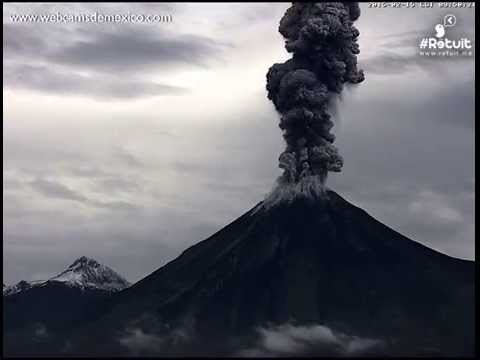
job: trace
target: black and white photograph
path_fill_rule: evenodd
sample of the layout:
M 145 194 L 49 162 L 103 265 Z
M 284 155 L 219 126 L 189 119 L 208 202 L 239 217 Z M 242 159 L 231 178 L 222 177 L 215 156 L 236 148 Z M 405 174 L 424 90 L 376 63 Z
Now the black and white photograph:
M 151 357 L 475 357 L 475 2 L 47 2 L 3 2 L 3 248 L 2 357 L 84 358 Z

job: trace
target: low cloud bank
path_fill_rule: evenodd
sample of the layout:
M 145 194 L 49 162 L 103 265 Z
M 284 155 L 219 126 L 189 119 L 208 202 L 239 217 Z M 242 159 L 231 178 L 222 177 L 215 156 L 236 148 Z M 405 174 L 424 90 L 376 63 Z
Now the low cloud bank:
M 129 325 L 118 339 L 119 343 L 128 349 L 131 355 L 136 356 L 160 354 L 161 353 L 165 354 L 177 348 L 181 348 L 194 340 L 193 331 L 193 324 L 185 320 L 182 325 L 171 329 L 170 326 L 162 323 L 152 315 L 145 314 Z M 150 328 L 151 331 L 147 331 L 146 328 Z
M 309 356 L 352 356 L 381 355 L 386 351 L 386 344 L 383 340 L 363 337 L 342 333 L 327 326 L 318 324 L 298 325 L 290 322 L 278 325 L 263 326 L 252 329 L 250 333 L 243 336 L 231 336 L 226 333 L 223 341 L 219 338 L 208 340 L 202 336 L 201 332 L 195 330 L 195 320 L 179 322 L 177 326 L 172 326 L 162 322 L 151 315 L 147 314 L 129 324 L 117 339 L 118 343 L 128 351 L 131 356 L 176 355 L 227 355 L 239 357 Z
M 384 346 L 384 342 L 380 340 L 365 338 L 343 334 L 335 331 L 326 326 L 320 325 L 296 326 L 288 323 L 267 328 L 261 327 L 257 329 L 258 337 L 255 346 L 240 351 L 235 355 L 247 357 L 270 356 L 307 355 L 359 356 L 376 353 L 382 350 Z

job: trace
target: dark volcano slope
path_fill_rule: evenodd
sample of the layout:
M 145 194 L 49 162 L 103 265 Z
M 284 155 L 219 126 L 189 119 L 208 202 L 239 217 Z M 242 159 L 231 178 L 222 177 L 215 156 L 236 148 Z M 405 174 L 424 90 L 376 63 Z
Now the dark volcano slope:
M 198 343 L 204 344 L 205 353 L 220 353 L 228 338 L 248 334 L 256 326 L 294 322 L 298 324 L 321 324 L 346 334 L 385 340 L 392 355 L 470 355 L 474 353 L 474 262 L 457 259 L 439 253 L 405 237 L 377 221 L 330 190 L 327 200 L 303 200 L 282 204 L 267 210 L 256 207 L 206 240 L 191 247 L 174 260 L 131 287 L 117 294 L 108 312 L 76 336 L 77 350 L 85 349 L 86 353 L 99 355 L 121 353 L 119 340 L 126 329 L 137 328 L 146 334 L 165 334 L 175 328 L 192 328 Z M 164 348 L 160 352 L 165 354 L 171 351 Z

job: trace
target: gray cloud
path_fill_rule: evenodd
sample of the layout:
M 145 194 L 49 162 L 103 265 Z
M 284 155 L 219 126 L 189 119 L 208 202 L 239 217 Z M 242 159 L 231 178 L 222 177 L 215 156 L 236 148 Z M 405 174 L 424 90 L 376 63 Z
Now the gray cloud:
M 445 71 L 450 67 L 459 66 L 459 62 L 466 62 L 461 66 L 474 66 L 475 52 L 473 47 L 473 56 L 447 57 L 440 58 L 419 56 L 418 54 L 419 50 L 418 45 L 421 39 L 425 37 L 434 37 L 435 32 L 434 27 L 436 23 L 441 22 L 444 13 L 437 14 L 431 13 L 426 17 L 425 22 L 422 28 L 415 24 L 416 30 L 411 30 L 386 34 L 379 34 L 375 37 L 376 45 L 376 50 L 373 55 L 361 61 L 361 66 L 367 73 L 384 75 L 405 73 L 411 70 L 420 69 L 434 74 L 441 70 Z M 457 21 L 459 22 L 455 27 L 447 29 L 447 36 L 452 39 L 467 38 L 471 40 L 474 45 L 475 41 L 475 32 L 468 17 L 463 16 Z
M 460 126 L 472 130 L 475 126 L 475 79 L 472 77 L 465 81 L 458 81 L 445 87 L 440 88 L 436 94 L 425 101 L 423 105 L 424 117 L 429 113 L 433 113 L 438 114 L 436 120 L 441 123 L 449 123 L 456 126 Z M 418 109 L 419 114 L 423 109 Z M 472 62 L 472 71 L 474 64 Z
M 74 72 L 62 70 L 57 70 L 53 67 L 25 65 L 14 65 L 4 64 L 4 85 L 10 88 L 17 88 L 30 89 L 46 93 L 61 94 L 85 95 L 92 97 L 99 97 L 103 99 L 123 99 L 136 98 L 159 95 L 179 95 L 187 93 L 187 89 L 180 87 L 139 80 L 128 80 L 118 76 L 102 75 L 87 76 L 78 74 Z
M 138 73 L 138 69 L 165 68 L 172 69 L 177 67 L 194 66 L 207 67 L 211 60 L 219 60 L 221 55 L 230 45 L 201 35 L 185 34 L 175 34 L 168 30 L 158 31 L 154 29 L 131 25 L 127 25 L 113 29 L 92 26 L 68 28 L 64 31 L 69 35 L 68 41 L 56 27 L 48 31 L 45 27 L 34 30 L 41 25 L 28 25 L 3 23 L 4 37 L 4 50 L 7 58 L 49 62 L 79 69 L 85 69 L 97 72 L 118 74 L 119 70 L 129 72 L 133 74 Z M 55 41 L 48 41 L 49 37 L 59 40 Z
M 29 183 L 32 187 L 32 188 L 45 196 L 53 199 L 68 200 L 76 201 L 85 205 L 114 210 L 135 210 L 136 206 L 124 201 L 100 201 L 91 199 L 71 189 L 65 185 L 57 181 L 42 179 L 43 178 L 38 178 Z
M 137 157 L 123 148 L 119 148 L 114 154 L 114 157 L 119 160 L 126 165 L 131 167 L 140 168 L 144 166 L 145 164 Z
M 94 178 L 106 176 L 112 176 L 112 174 L 108 172 L 97 167 L 86 165 L 88 166 L 85 166 L 71 167 L 66 170 L 68 173 L 74 175 L 72 176 L 83 178 L 81 177 L 90 178 Z
M 172 347 L 176 347 L 182 350 L 184 346 L 191 343 L 194 339 L 194 322 L 192 319 L 188 320 L 184 319 L 181 325 L 171 328 L 167 325 L 159 321 L 157 317 L 148 313 L 144 313 L 139 318 L 132 320 L 129 324 L 120 334 L 117 339 L 118 343 L 127 349 L 131 356 L 142 356 L 161 355 L 165 356 Z
M 3 30 L 4 37 L 3 46 L 3 50 L 6 56 L 7 57 L 16 58 L 20 56 L 29 56 L 36 53 L 42 56 L 48 46 L 46 39 L 40 37 L 33 32 L 31 28 L 30 28 L 3 23 Z
M 166 324 L 162 324 L 154 317 L 148 314 L 144 314 L 121 332 L 117 339 L 118 343 L 127 349 L 130 355 L 139 356 L 166 355 L 196 353 L 208 353 L 210 346 L 213 350 L 217 345 L 217 351 L 226 351 L 230 356 L 241 357 L 267 357 L 312 355 L 323 356 L 353 356 L 378 355 L 384 353 L 387 344 L 383 340 L 366 338 L 348 335 L 334 331 L 329 327 L 317 324 L 305 325 L 295 325 L 288 323 L 274 326 L 260 327 L 253 329 L 250 336 L 231 339 L 226 338 L 224 343 L 213 346 L 198 337 L 194 330 L 192 322 L 170 329 Z
M 454 57 L 441 59 L 441 60 L 429 57 L 424 57 L 420 56 L 416 53 L 406 54 L 401 54 L 391 51 L 379 50 L 378 54 L 370 58 L 363 60 L 360 65 L 367 73 L 374 74 L 388 75 L 404 73 L 416 68 L 433 73 L 437 72 L 443 68 L 457 65 L 460 61 L 474 64 L 474 58 L 465 56 L 466 57 Z
M 4 33 L 4 88 L 24 88 L 47 93 L 80 95 L 104 99 L 128 99 L 167 95 L 184 95 L 188 90 L 181 85 L 150 81 L 150 76 L 145 76 L 145 71 L 165 70 L 172 71 L 192 67 L 206 68 L 214 61 L 220 61 L 222 53 L 229 45 L 201 35 L 175 33 L 162 24 L 163 28 L 126 24 L 113 28 L 97 26 L 91 24 L 86 26 L 58 24 L 46 27 L 42 24 L 12 24 L 4 19 L 3 29 Z M 31 13 L 43 13 L 54 10 L 41 7 Z M 17 10 L 21 13 L 25 13 L 27 8 Z M 78 9 L 83 12 L 87 9 Z M 116 14 L 120 11 L 117 7 Z
M 88 199 L 82 195 L 72 190 L 66 186 L 60 183 L 54 181 L 42 179 L 36 179 L 30 183 L 33 189 L 39 192 L 48 197 L 62 199 L 77 201 L 84 203 L 88 201 Z
M 95 184 L 101 192 L 106 193 L 114 193 L 131 192 L 136 193 L 134 192 L 140 191 L 140 187 L 138 183 L 133 179 L 124 178 L 117 176 L 111 176 L 113 177 L 108 177 L 98 180 Z
M 99 207 L 116 211 L 118 210 L 121 211 L 133 211 L 137 210 L 137 206 L 132 204 L 125 201 L 106 201 L 108 202 L 96 201 L 90 200 L 89 203 L 94 205 L 95 206 Z
M 46 327 L 43 323 L 37 323 L 33 325 L 34 329 L 34 336 L 35 340 L 41 340 L 49 337 L 50 336 L 48 331 Z
M 145 333 L 142 329 L 135 328 L 137 329 L 128 329 L 128 333 L 123 337 L 119 339 L 120 344 L 124 345 L 130 351 L 133 356 L 138 356 L 144 354 L 160 353 L 161 350 L 164 345 L 165 341 L 164 339 L 158 336 Z
M 137 72 L 139 68 L 152 67 L 161 67 L 162 69 L 185 65 L 207 66 L 212 57 L 218 57 L 225 45 L 203 36 L 191 35 L 167 35 L 161 32 L 155 33 L 130 29 L 107 33 L 96 32 L 93 38 L 86 40 L 80 40 L 49 55 L 49 59 L 61 64 L 74 65 L 84 68 L 99 70 L 107 72 L 113 72 L 129 70 Z

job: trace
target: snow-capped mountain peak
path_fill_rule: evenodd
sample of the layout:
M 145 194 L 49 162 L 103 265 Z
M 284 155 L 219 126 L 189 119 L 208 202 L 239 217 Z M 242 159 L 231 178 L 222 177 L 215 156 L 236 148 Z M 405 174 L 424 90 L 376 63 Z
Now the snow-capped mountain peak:
M 53 283 L 62 283 L 70 287 L 75 287 L 83 289 L 93 289 L 114 292 L 125 289 L 131 285 L 127 280 L 110 268 L 99 263 L 94 259 L 83 256 L 74 261 L 66 270 L 48 280 L 27 281 L 23 280 L 14 285 L 8 286 L 3 285 L 3 296 L 7 296 L 19 293 L 30 289 L 34 287 L 46 286 Z
M 96 260 L 83 256 L 74 261 L 66 270 L 71 269 L 71 270 L 76 271 L 80 270 L 83 268 L 91 267 L 92 268 L 97 268 L 101 266 Z
M 120 291 L 130 286 L 129 282 L 110 268 L 97 262 L 96 260 L 83 256 L 73 262 L 67 269 L 56 276 L 48 280 L 48 282 L 62 282 L 69 286 L 84 288 L 96 289 L 110 291 Z

